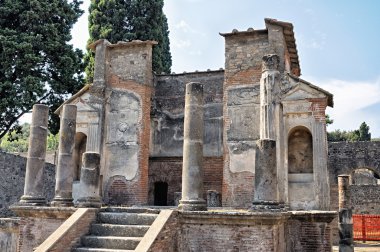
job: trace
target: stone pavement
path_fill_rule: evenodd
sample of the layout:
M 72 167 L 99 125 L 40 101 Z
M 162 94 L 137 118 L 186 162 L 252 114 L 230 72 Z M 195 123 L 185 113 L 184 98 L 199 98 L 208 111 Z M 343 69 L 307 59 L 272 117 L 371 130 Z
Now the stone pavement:
M 362 242 L 355 242 L 354 251 L 357 252 L 380 252 L 380 242 L 368 241 L 364 243 Z M 333 248 L 333 252 L 337 252 L 339 251 L 339 247 L 338 246 L 334 246 Z

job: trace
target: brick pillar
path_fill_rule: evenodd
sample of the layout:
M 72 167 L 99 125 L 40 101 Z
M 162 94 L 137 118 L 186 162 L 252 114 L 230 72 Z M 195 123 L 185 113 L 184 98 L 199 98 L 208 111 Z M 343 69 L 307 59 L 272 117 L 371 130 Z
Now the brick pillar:
M 25 178 L 24 195 L 21 197 L 20 204 L 25 205 L 46 205 L 46 200 L 43 194 L 43 171 L 45 164 L 46 147 L 47 137 L 48 115 L 49 110 L 48 106 L 40 104 L 34 104 L 33 109 L 32 120 L 30 128 L 30 132 L 28 153 Z
M 76 105 L 64 105 L 62 110 L 60 122 L 60 135 L 59 144 L 58 163 L 56 171 L 56 175 L 55 196 L 50 205 L 57 206 L 72 206 L 73 204 L 72 192 L 73 178 L 73 153 L 75 141 L 77 108 Z
M 339 220 L 338 224 L 340 241 L 339 239 L 339 252 L 354 252 L 353 239 L 353 226 L 351 201 L 349 185 L 350 177 L 349 175 L 339 175 L 338 178 L 339 202 Z
M 203 86 L 199 83 L 186 83 L 185 107 L 184 128 L 183 162 L 182 179 L 182 198 L 180 201 L 179 209 L 187 211 L 200 211 L 207 210 L 206 202 L 203 197 L 203 174 L 204 176 L 203 167 L 203 130 L 204 126 L 203 113 Z

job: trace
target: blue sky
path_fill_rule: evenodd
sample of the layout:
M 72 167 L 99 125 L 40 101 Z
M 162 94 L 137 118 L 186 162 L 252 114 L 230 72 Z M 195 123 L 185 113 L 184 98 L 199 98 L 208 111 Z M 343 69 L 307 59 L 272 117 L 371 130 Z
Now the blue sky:
M 328 130 L 339 129 L 350 130 L 359 128 L 361 122 L 366 121 L 369 126 L 373 137 L 380 137 L 380 1 L 372 0 L 355 1 L 351 0 L 320 1 L 304 0 L 277 0 L 273 1 L 239 0 L 166 0 L 164 10 L 169 22 L 171 49 L 173 61 L 172 71 L 177 73 L 187 71 L 214 69 L 224 68 L 224 40 L 218 32 L 229 32 L 233 29 L 245 30 L 251 27 L 255 29 L 265 29 L 264 18 L 268 17 L 293 23 L 298 51 L 300 59 L 302 78 L 329 91 L 334 94 L 334 108 L 327 111 L 334 120 L 333 125 L 329 126 Z M 75 26 L 72 33 L 74 46 L 84 49 L 88 38 L 86 13 Z M 89 0 L 84 0 L 83 9 L 88 10 Z

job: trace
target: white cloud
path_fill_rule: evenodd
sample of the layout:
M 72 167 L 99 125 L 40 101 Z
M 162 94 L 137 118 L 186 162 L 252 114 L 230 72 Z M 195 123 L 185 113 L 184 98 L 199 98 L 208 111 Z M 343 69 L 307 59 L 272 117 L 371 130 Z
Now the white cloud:
M 172 42 L 171 40 L 172 45 L 176 47 L 181 49 L 182 48 L 186 48 L 190 47 L 192 43 L 191 44 L 190 40 L 182 40 L 178 38 L 172 38 Z
M 304 78 L 310 80 L 315 84 L 328 91 L 334 95 L 334 108 L 328 108 L 327 112 L 335 122 L 329 127 L 329 130 L 339 129 L 344 130 L 349 130 L 358 129 L 361 123 L 365 121 L 370 125 L 373 137 L 380 136 L 380 120 L 379 113 L 375 113 L 367 111 L 368 107 L 378 104 L 380 104 L 380 76 L 377 80 L 371 81 L 349 81 L 333 79 L 329 80 L 313 80 L 313 78 Z

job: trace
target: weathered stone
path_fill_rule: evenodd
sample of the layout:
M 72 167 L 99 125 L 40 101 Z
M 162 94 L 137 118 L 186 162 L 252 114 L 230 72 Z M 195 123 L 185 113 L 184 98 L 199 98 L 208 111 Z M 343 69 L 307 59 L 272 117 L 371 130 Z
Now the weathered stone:
M 253 203 L 252 210 L 269 209 L 275 209 L 280 208 L 278 198 L 277 178 L 276 155 L 276 143 L 274 140 L 266 139 L 261 139 L 256 142 L 257 147 L 256 152 L 255 179 L 255 190 Z
M 276 138 L 275 132 L 276 120 L 275 114 L 276 106 L 278 106 L 279 98 L 280 84 L 279 86 L 280 78 L 280 73 L 278 70 L 279 60 L 279 56 L 274 54 L 275 55 L 265 55 L 263 58 L 263 72 L 260 81 L 260 139 L 270 139 L 275 140 Z
M 73 182 L 73 160 L 74 140 L 76 129 L 76 123 L 77 109 L 76 105 L 67 104 L 63 106 L 60 123 L 60 133 L 59 146 L 58 163 L 56 177 L 55 196 L 51 204 L 55 206 L 72 206 L 73 204 L 72 192 Z
M 350 182 L 350 175 L 339 175 L 338 178 L 339 202 L 339 220 L 338 224 L 340 241 L 339 239 L 339 252 L 354 252 L 353 239 L 353 228 L 352 211 L 350 199 L 350 192 L 349 188 Z
M 207 193 L 207 206 L 210 207 L 221 207 L 221 194 L 218 192 L 214 190 L 208 190 Z
M 101 207 L 102 203 L 100 196 L 100 157 L 99 153 L 89 152 L 85 152 L 83 155 L 83 165 L 81 170 L 80 187 L 81 195 L 78 200 L 76 206 L 81 207 Z
M 174 206 L 179 206 L 181 198 L 182 198 L 182 192 L 174 192 Z
M 187 211 L 201 211 L 207 209 L 206 202 L 203 198 L 203 85 L 195 82 L 186 84 L 185 111 L 184 136 L 183 155 L 182 187 L 182 198 L 180 201 L 179 209 Z
M 43 194 L 43 169 L 45 165 L 46 146 L 47 138 L 48 114 L 49 110 L 48 106 L 40 104 L 35 104 L 33 108 L 32 120 L 30 128 L 30 132 L 28 154 L 25 179 L 24 195 L 21 197 L 20 204 L 33 205 L 42 205 L 46 204 L 46 200 Z

